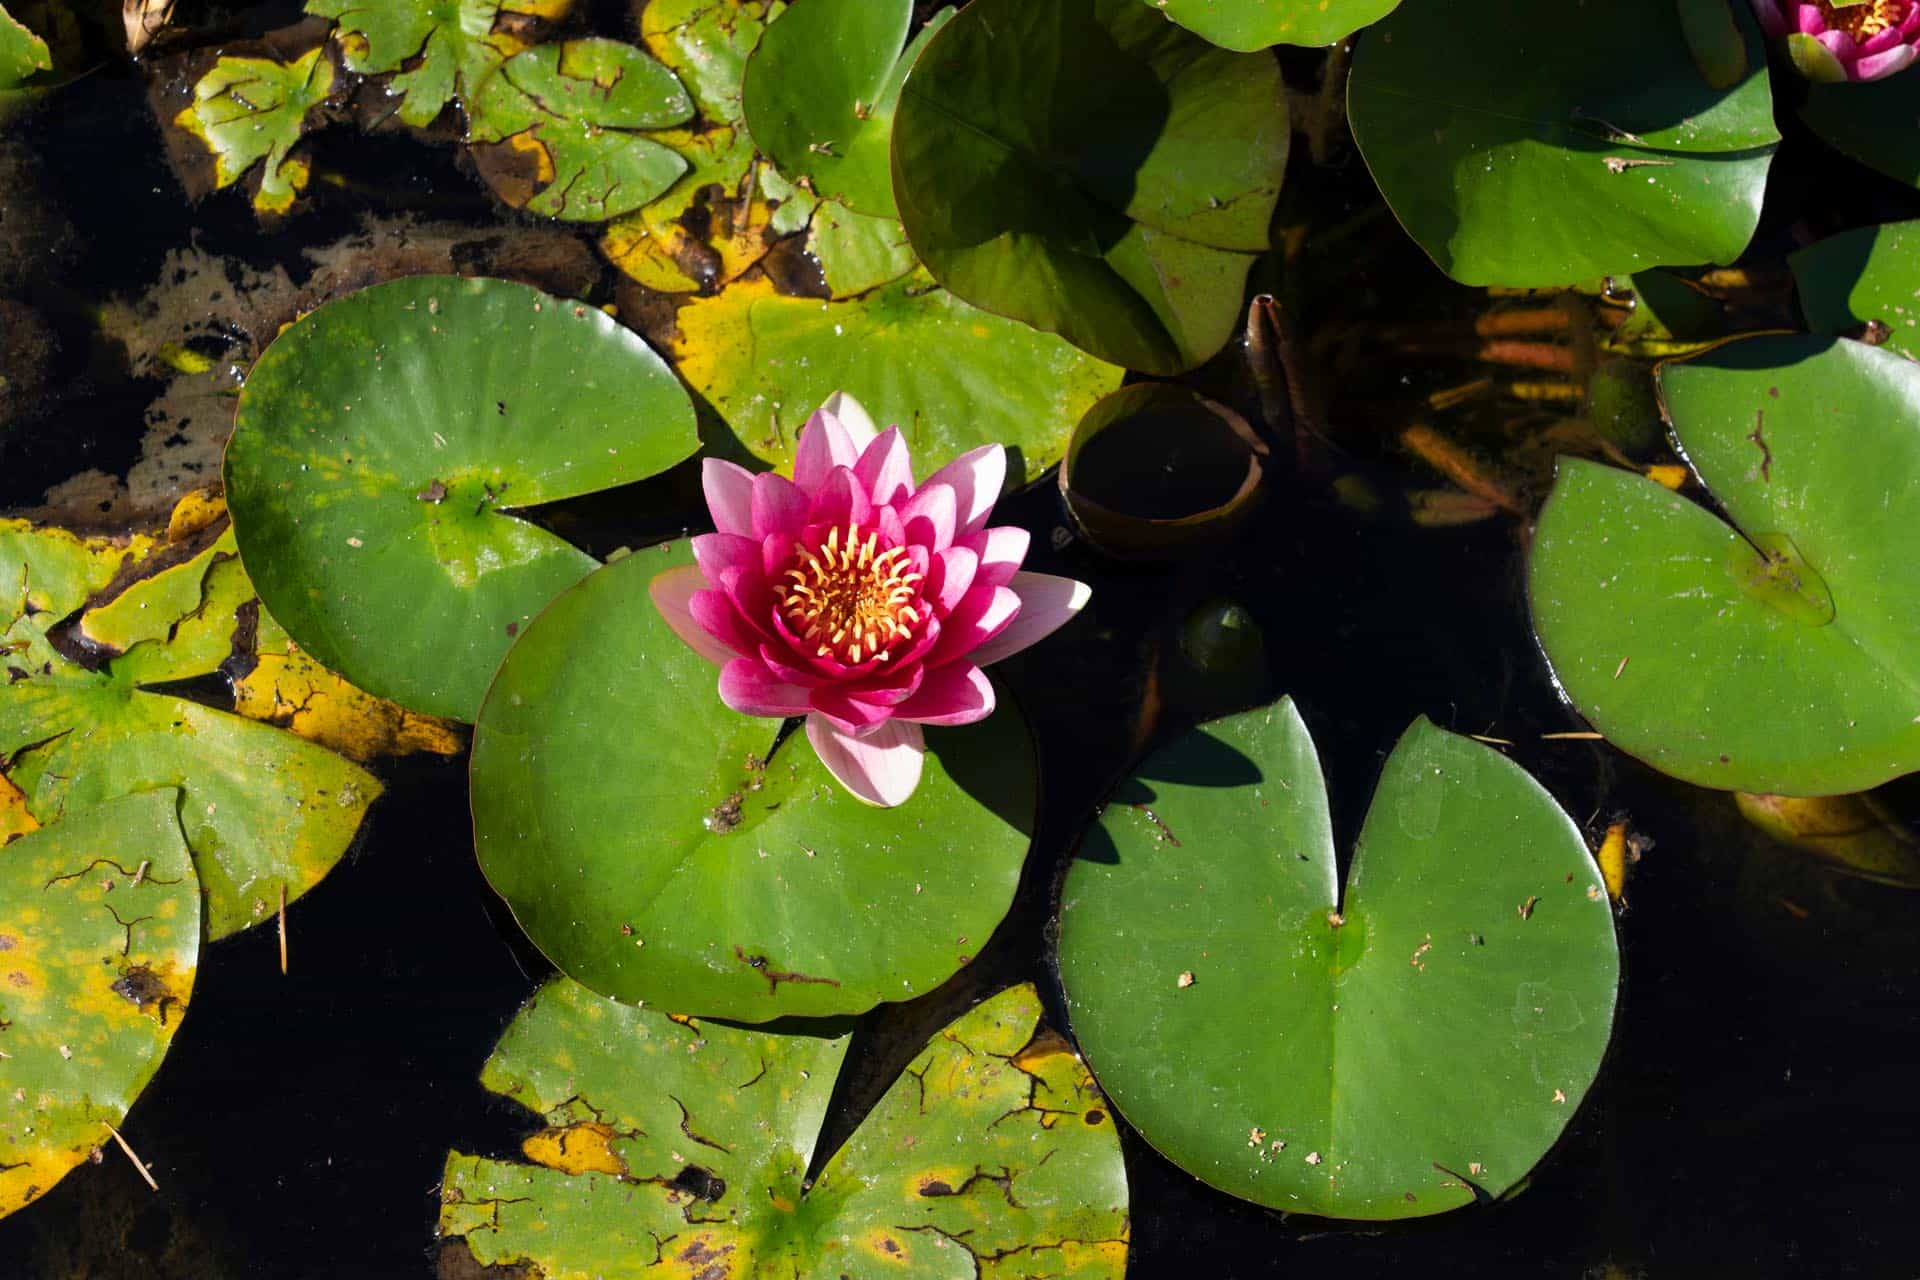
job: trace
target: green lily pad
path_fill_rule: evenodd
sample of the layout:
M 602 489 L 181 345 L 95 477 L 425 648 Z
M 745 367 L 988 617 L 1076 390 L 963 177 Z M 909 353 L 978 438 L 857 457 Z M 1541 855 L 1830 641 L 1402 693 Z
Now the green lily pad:
M 361 76 L 394 73 L 390 91 L 403 98 L 396 113 L 403 122 L 422 128 L 432 123 L 456 96 L 464 102 L 503 61 L 529 47 L 524 32 L 528 24 L 558 20 L 570 10 L 573 0 L 368 0 L 307 0 L 306 12 L 337 21 L 336 37 L 346 68 Z
M 1706 787 L 1785 795 L 1825 795 L 1859 791 L 1920 768 L 1920 541 L 1920 367 L 1894 353 L 1830 337 L 1770 336 L 1739 341 L 1661 370 L 1660 387 L 1668 420 L 1696 474 L 1733 523 L 1638 475 L 1566 458 L 1538 523 L 1528 578 L 1535 631 L 1569 700 L 1613 744 L 1671 775 Z
M 760 147 L 790 178 L 807 178 L 819 194 L 836 198 L 856 212 L 891 218 L 897 216 L 889 165 L 889 142 L 902 84 L 927 42 L 954 14 L 950 7 L 935 13 L 908 46 L 907 37 L 913 16 L 914 0 L 803 0 L 768 28 L 747 64 L 743 97 L 747 128 Z
M 680 641 L 652 606 L 647 587 L 657 573 L 692 561 L 683 541 L 616 560 L 555 601 L 510 651 L 476 724 L 471 773 L 476 844 L 482 869 L 534 943 L 566 974 L 606 995 L 674 1010 L 750 1021 L 850 1013 L 931 990 L 972 958 L 1007 911 L 1027 853 L 1035 802 L 1035 760 L 1022 718 L 1011 707 L 964 729 L 928 729 L 925 775 L 910 801 L 893 810 L 865 806 L 834 781 L 801 733 L 781 735 L 781 721 L 741 716 L 720 703 L 715 668 Z
M 52 69 L 53 61 L 47 44 L 24 25 L 8 14 L 4 6 L 0 6 L 0 92 L 18 89 L 35 75 Z
M 1214 44 L 1237 51 L 1254 51 L 1277 44 L 1327 46 L 1386 16 L 1401 0 L 1265 0 L 1143 0 L 1172 20 Z
M 425 276 L 392 281 L 332 302 L 294 324 L 273 343 L 248 376 L 225 461 L 226 488 L 242 557 L 267 609 L 304 648 L 357 685 L 412 709 L 470 721 L 512 636 L 549 600 L 597 566 L 588 554 L 509 512 L 651 477 L 691 455 L 698 446 L 691 403 L 664 363 L 645 343 L 597 309 L 504 281 Z
M 1290 699 L 1205 726 L 1152 756 L 1086 836 L 1063 890 L 1058 954 L 1075 1034 L 1108 1095 L 1145 1138 L 1181 1168 L 1228 1193 L 1272 1207 L 1346 1219 L 1397 1219 L 1438 1213 L 1514 1187 L 1556 1140 L 1598 1071 L 1614 1015 L 1618 966 L 1610 903 L 1575 824 L 1531 777 L 1496 751 L 1417 719 L 1387 759 L 1341 894 L 1324 782 L 1310 737 Z
M 1810 84 L 1801 112 L 1802 121 L 1818 136 L 1841 153 L 1885 175 L 1913 186 L 1920 186 L 1920 130 L 1915 127 L 1920 118 L 1920 76 L 1896 74 L 1870 83 Z
M 682 377 L 719 412 L 747 452 L 774 465 L 790 466 L 800 429 L 815 407 L 836 390 L 844 390 L 866 406 L 880 425 L 900 424 L 921 477 L 969 449 L 993 441 L 1008 445 L 1010 485 L 1033 481 L 1061 457 L 1075 422 L 1100 397 L 1117 387 L 1124 371 L 1078 351 L 1060 339 L 973 307 L 917 272 L 846 302 L 781 296 L 767 280 L 742 281 L 712 298 L 697 299 L 680 309 L 672 355 Z
M 1164 375 L 1195 367 L 1224 346 L 1240 316 L 1245 278 L 1255 255 L 1268 248 L 1268 228 L 1285 168 L 1289 131 L 1278 64 L 1270 55 L 1227 53 L 1171 24 L 1140 0 L 975 0 L 933 38 L 906 80 L 893 132 L 894 193 L 910 242 L 936 278 L 955 294 L 978 306 L 1056 333 L 1103 360 Z
M 1350 74 L 1348 108 L 1356 141 L 1384 197 L 1408 232 L 1447 274 L 1470 285 L 1555 286 L 1657 266 L 1731 261 L 1745 248 L 1757 224 L 1770 159 L 1777 143 L 1764 47 L 1750 12 L 1734 4 L 1747 53 L 1744 71 L 1730 88 L 1713 89 L 1694 62 L 1673 0 L 1626 0 L 1600 5 L 1541 5 L 1524 0 L 1484 0 L 1470 5 L 1406 4 L 1362 38 Z
M 27 795 L 30 812 L 43 823 L 123 795 L 166 786 L 182 791 L 181 822 L 198 863 L 210 937 L 223 937 L 267 918 L 283 887 L 290 902 L 316 884 L 346 852 L 381 784 L 359 766 L 291 734 L 147 687 L 212 673 L 230 654 L 238 607 L 253 597 L 228 539 L 139 583 L 80 620 L 78 634 L 111 655 L 97 672 L 70 661 L 50 645 L 41 628 L 78 604 L 73 593 L 87 578 L 41 580 L 45 595 L 31 587 L 22 595 L 0 596 L 0 617 L 12 621 L 0 638 L 7 683 L 0 687 L 0 758 L 9 759 L 9 778 Z M 72 539 L 55 533 L 0 538 L 0 584 L 34 580 L 36 568 L 71 556 Z M 98 580 L 104 557 L 89 572 Z
M 540 46 L 512 57 L 482 83 L 471 109 L 469 143 L 483 177 L 510 206 L 568 221 L 603 222 L 644 205 L 668 189 L 688 165 L 677 152 L 637 131 L 676 125 L 692 116 L 693 104 L 673 73 L 638 49 L 616 41 L 590 38 Z
M 548 1127 L 524 1143 L 532 1165 L 451 1153 L 443 1180 L 439 1236 L 483 1267 L 526 1267 L 548 1280 L 608 1280 L 646 1275 L 821 1280 L 881 1274 L 959 1280 L 1047 1276 L 1120 1280 L 1128 1246 L 1127 1191 L 1120 1148 L 1104 1102 L 1069 1046 L 1039 1025 L 1040 1003 L 1031 985 L 1004 990 L 948 1025 L 906 1069 L 809 1187 L 804 1182 L 848 1042 L 846 1036 L 770 1033 L 620 1007 L 558 978 L 536 995 L 507 1031 L 481 1077 L 488 1088 L 537 1111 Z
M 1920 358 L 1920 220 L 1859 228 L 1835 235 L 1795 253 L 1788 258 L 1799 292 L 1802 309 L 1813 329 L 1822 333 L 1855 335 L 1874 321 L 1886 326 L 1884 346 L 1913 358 Z
M 181 793 L 166 788 L 129 795 L 65 815 L 59 822 L 16 840 L 0 857 L 0 1096 L 8 1099 L 0 1124 L 0 1217 L 32 1202 L 110 1141 L 109 1126 L 118 1125 L 160 1064 L 185 1012 L 193 988 L 201 940 L 201 895 L 176 814 Z
M 196 136 L 215 158 L 216 188 L 232 187 L 258 164 L 261 179 L 252 199 L 256 211 L 265 214 L 285 214 L 305 187 L 311 172 L 307 161 L 290 154 L 305 133 L 309 115 L 325 103 L 334 86 L 334 69 L 321 46 L 289 63 L 250 57 L 222 57 L 193 87 L 193 104 L 179 114 L 174 123 Z
M 808 250 L 818 263 L 832 296 L 840 301 L 903 277 L 919 264 L 900 224 L 894 218 L 860 214 L 835 201 L 822 201 L 815 211 L 809 227 Z

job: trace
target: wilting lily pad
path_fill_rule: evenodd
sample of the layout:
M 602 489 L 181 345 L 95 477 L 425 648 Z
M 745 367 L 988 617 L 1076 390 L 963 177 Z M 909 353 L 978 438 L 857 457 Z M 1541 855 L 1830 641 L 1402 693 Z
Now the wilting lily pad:
M 1870 83 L 1810 84 L 1800 116 L 1810 129 L 1835 149 L 1877 171 L 1909 185 L 1920 186 L 1920 130 L 1914 126 L 1920 119 L 1920 76 L 1897 74 Z
M 916 273 L 846 302 L 782 296 L 766 281 L 747 281 L 681 308 L 672 354 L 682 377 L 717 409 L 747 452 L 774 465 L 790 466 L 799 430 L 815 407 L 836 390 L 844 390 L 866 406 L 878 423 L 901 425 L 922 475 L 981 443 L 1000 442 L 1008 446 L 1010 484 L 1030 482 L 1061 457 L 1073 425 L 1087 408 L 1118 385 L 1124 371 L 1077 351 L 1060 339 L 977 309 Z
M 476 844 L 482 868 L 529 936 L 566 974 L 607 995 L 677 1011 L 754 1021 L 782 1016 L 850 1013 L 931 990 L 975 955 L 1008 908 L 1028 849 L 1035 802 L 1035 760 L 1023 720 L 1010 704 L 974 727 L 928 730 L 925 774 L 910 802 L 891 810 L 866 807 L 834 781 L 801 733 L 781 734 L 781 721 L 741 716 L 720 703 L 715 668 L 680 641 L 654 609 L 646 589 L 656 573 L 692 561 L 685 542 L 633 554 L 604 568 L 551 604 L 508 654 L 476 725 L 471 775 Z
M 0 540 L 0 584 L 30 583 L 24 595 L 0 595 L 0 617 L 12 621 L 0 638 L 7 684 L 0 686 L 0 758 L 10 759 L 9 774 L 42 824 L 121 795 L 166 786 L 182 790 L 181 821 L 198 863 L 210 936 L 222 937 L 264 919 L 283 888 L 290 902 L 317 883 L 344 854 L 381 785 L 358 766 L 293 735 L 147 687 L 209 674 L 229 655 L 238 606 L 252 597 L 228 540 L 135 583 L 104 607 L 80 619 L 76 635 L 106 649 L 104 667 L 94 671 L 72 662 L 49 643 L 42 628 L 76 606 L 73 579 L 56 586 L 35 571 L 84 545 L 60 533 L 13 533 Z M 105 558 L 90 571 L 98 578 Z
M 768 28 L 747 64 L 743 94 L 746 125 L 757 144 L 791 179 L 807 178 L 819 195 L 834 197 L 859 213 L 896 217 L 889 165 L 889 141 L 902 83 L 930 37 L 953 16 L 950 8 L 938 11 L 907 46 L 914 0 L 802 0 Z
M 11 843 L 0 855 L 0 1099 L 0 1216 L 29 1204 L 104 1145 L 159 1065 L 185 1013 L 194 982 L 201 939 L 201 895 L 177 817 L 180 792 L 159 788 L 68 813 L 60 821 Z
M 429 125 L 456 96 L 465 101 L 501 62 L 529 47 L 529 27 L 566 16 L 574 0 L 338 0 L 307 0 L 306 12 L 337 20 L 336 36 L 346 68 L 362 76 L 396 72 L 390 90 L 402 99 L 396 113 L 403 122 L 420 128 Z
M 891 1275 L 936 1278 L 1047 1276 L 1118 1280 L 1126 1270 L 1128 1195 L 1119 1145 L 1104 1101 L 1067 1043 L 1039 1025 L 1040 1001 L 1030 985 L 1004 990 L 947 1026 L 906 1069 L 809 1187 L 804 1182 L 848 1042 L 845 1035 L 775 1034 L 621 1007 L 558 978 L 536 995 L 507 1031 L 482 1075 L 486 1086 L 538 1112 L 548 1126 L 523 1144 L 531 1165 L 451 1153 L 443 1181 L 439 1236 L 483 1266 L 526 1266 L 549 1280 L 665 1274 L 733 1279 Z
M 473 107 L 468 138 L 480 171 L 508 205 L 568 221 L 605 221 L 644 205 L 670 187 L 688 165 L 678 153 L 638 132 L 682 123 L 693 113 L 693 104 L 673 73 L 638 49 L 616 41 L 591 38 L 539 46 L 511 58 L 481 84 Z
M 655 138 L 685 156 L 690 168 L 660 198 L 610 224 L 601 242 L 602 251 L 622 271 L 642 285 L 665 292 L 687 292 L 724 285 L 763 257 L 773 237 L 803 227 L 812 199 L 778 184 L 772 165 L 758 157 L 744 126 L 741 98 L 745 63 L 768 23 L 783 7 L 775 0 L 650 0 L 640 15 L 641 36 L 649 51 L 682 81 L 697 108 L 698 118 L 688 127 L 657 132 Z
M 1704 508 L 1636 474 L 1566 458 L 1536 531 L 1529 580 L 1535 630 L 1568 698 L 1611 742 L 1665 772 L 1702 786 L 1782 795 L 1828 795 L 1867 789 L 1920 766 L 1920 540 L 1920 367 L 1894 353 L 1830 337 L 1770 336 L 1744 340 L 1661 370 L 1660 385 L 1667 417 L 1694 471 L 1732 520 L 1731 526 Z
M 975 0 L 931 40 L 906 80 L 893 133 L 894 194 L 911 243 L 938 281 L 971 303 L 1060 335 L 1088 352 L 1131 368 L 1165 375 L 1198 365 L 1225 344 L 1241 312 L 1244 281 L 1255 255 L 1265 249 L 1287 155 L 1288 126 L 1279 67 L 1271 55 L 1224 52 L 1177 27 L 1139 0 Z
M 1332 1217 L 1387 1220 L 1439 1213 L 1512 1188 L 1552 1145 L 1593 1080 L 1609 1037 L 1619 972 L 1610 904 L 1578 830 L 1536 781 L 1493 749 L 1416 720 L 1386 762 L 1341 895 L 1325 786 L 1311 740 L 1290 699 L 1202 727 L 1150 758 L 1086 836 L 1063 889 L 1059 957 L 1075 1033 L 1108 1094 L 1141 1135 L 1181 1167 L 1220 1189 L 1269 1206 Z
M 1240 51 L 1253 51 L 1277 44 L 1321 46 L 1332 44 L 1364 26 L 1377 21 L 1396 7 L 1400 0 L 1282 0 L 1142 0 L 1163 12 L 1166 17 L 1219 46 Z
M 1793 254 L 1789 260 L 1807 320 L 1816 331 L 1859 337 L 1874 321 L 1885 327 L 1884 345 L 1909 357 L 1920 358 L 1920 221 L 1858 228 L 1832 236 Z
M 248 375 L 225 465 L 227 490 L 242 556 L 267 609 L 305 649 L 356 684 L 414 710 L 471 720 L 511 639 L 549 599 L 596 567 L 590 555 L 508 512 L 650 477 L 687 457 L 697 448 L 692 406 L 666 365 L 644 342 L 597 309 L 504 281 L 425 276 L 385 283 L 328 304 L 283 332 Z
M 321 46 L 289 63 L 253 57 L 222 57 L 193 87 L 193 102 L 174 122 L 196 136 L 215 158 L 216 186 L 223 189 L 240 181 L 256 164 L 261 166 L 259 186 L 252 199 L 256 210 L 268 214 L 285 214 L 306 185 L 311 171 L 307 161 L 290 154 L 306 130 L 308 116 L 325 102 L 333 88 L 334 71 Z
M 1712 88 L 1692 59 L 1673 0 L 1617 0 L 1613 3 L 1544 5 L 1524 0 L 1480 0 L 1474 4 L 1408 3 L 1362 37 L 1350 74 L 1349 112 L 1356 140 L 1381 192 L 1406 229 L 1448 275 L 1470 284 L 1549 286 L 1638 271 L 1648 266 L 1730 261 L 1744 249 L 1756 227 L 1771 154 L 1777 144 L 1764 45 L 1746 5 L 1731 4 L 1746 53 L 1743 73 L 1730 89 Z

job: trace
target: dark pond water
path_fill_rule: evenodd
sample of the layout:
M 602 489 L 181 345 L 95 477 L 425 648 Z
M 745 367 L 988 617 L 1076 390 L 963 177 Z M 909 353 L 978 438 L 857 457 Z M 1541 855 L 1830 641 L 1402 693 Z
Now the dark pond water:
M 1655 841 L 1629 886 L 1620 1013 L 1612 1049 L 1591 1095 L 1524 1191 L 1508 1200 L 1384 1231 L 1282 1217 L 1210 1192 L 1122 1128 L 1134 1209 L 1132 1276 L 1910 1276 L 1920 1269 L 1919 1117 L 1912 1047 L 1920 1042 L 1920 896 L 1843 878 L 1744 833 L 1727 800 L 1669 783 L 1597 743 L 1540 741 L 1539 734 L 1580 727 L 1559 702 L 1527 629 L 1517 528 L 1504 518 L 1448 530 L 1353 515 L 1318 481 L 1282 470 L 1267 504 L 1227 551 L 1160 568 L 1118 566 L 1070 538 L 1055 490 L 1043 484 L 1002 509 L 1034 531 L 1040 567 L 1094 584 L 1090 616 L 1058 638 L 1044 669 L 1016 661 L 1005 670 L 1041 742 L 1045 806 L 1017 905 L 979 959 L 942 992 L 867 1018 L 834 1127 L 840 1136 L 929 1031 L 982 992 L 1032 979 L 1065 1021 L 1047 942 L 1056 882 L 1086 817 L 1133 758 L 1142 700 L 1158 704 L 1151 742 L 1204 715 L 1292 692 L 1324 755 L 1340 834 L 1352 839 L 1386 750 L 1413 717 L 1501 738 L 1580 822 L 1601 825 L 1620 812 Z M 36 1206 L 0 1222 L 0 1278 L 430 1277 L 436 1184 L 447 1148 L 510 1156 L 533 1121 L 479 1087 L 478 1068 L 518 1006 L 548 972 L 483 883 L 472 856 L 462 759 L 376 765 L 389 786 L 353 854 L 291 914 L 292 973 L 282 978 L 270 929 L 206 950 L 190 1018 L 123 1130 L 161 1183 L 152 1194 L 118 1155 L 76 1171 Z M 61 351 L 48 360 L 43 413 L 0 427 L 0 509 L 34 506 L 48 486 L 87 466 L 123 473 L 133 461 L 152 384 L 128 377 L 84 332 L 86 303 L 142 289 L 188 239 L 252 265 L 298 264 L 297 250 L 348 234 L 363 211 L 424 211 L 514 233 L 515 226 L 443 152 L 391 142 L 321 152 L 348 181 L 279 234 L 260 233 L 237 198 L 186 208 L 135 80 L 103 71 L 0 143 L 36 161 L 38 198 L 68 230 L 9 287 L 53 320 Z M 1467 303 L 1409 248 L 1379 249 L 1363 231 L 1290 280 L 1306 327 L 1459 322 Z M 1179 665 L 1174 635 L 1192 608 L 1222 596 L 1241 603 L 1264 628 L 1267 675 L 1209 682 Z M 1382 340 L 1362 376 L 1334 384 L 1333 406 L 1355 420 L 1436 377 Z M 617 504 L 603 504 L 574 521 L 601 550 L 654 531 L 619 526 Z M 1194 381 L 1255 416 L 1233 352 Z M 1407 459 L 1354 446 L 1381 485 L 1434 484 Z M 1335 210 L 1366 182 L 1353 173 L 1317 198 Z M 1770 211 L 1776 238 L 1806 212 Z M 1775 190 L 1819 189 L 1813 170 Z M 1864 186 L 1860 202 L 1896 198 Z

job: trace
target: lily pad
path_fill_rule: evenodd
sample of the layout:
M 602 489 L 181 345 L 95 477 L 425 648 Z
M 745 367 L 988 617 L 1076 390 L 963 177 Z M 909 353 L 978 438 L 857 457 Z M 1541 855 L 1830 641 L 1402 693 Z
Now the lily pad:
M 396 111 L 402 122 L 424 129 L 457 97 L 465 101 L 504 60 L 528 48 L 527 27 L 563 18 L 574 0 L 365 0 L 307 0 L 306 12 L 337 20 L 336 38 L 346 67 L 358 75 L 394 74 L 390 91 L 402 99 Z
M 948 1025 L 905 1070 L 810 1186 L 804 1182 L 848 1042 L 845 1035 L 776 1034 L 620 1007 L 558 978 L 536 995 L 507 1031 L 482 1075 L 486 1086 L 538 1112 L 548 1126 L 523 1144 L 531 1164 L 451 1153 L 443 1180 L 439 1236 L 483 1267 L 526 1267 L 549 1280 L 665 1275 L 826 1279 L 880 1274 L 960 1280 L 1049 1276 L 1120 1280 L 1128 1249 L 1128 1197 L 1119 1144 L 1104 1103 L 1072 1049 L 1039 1024 L 1040 1003 L 1031 985 L 1005 990 Z
M 470 721 L 511 639 L 547 601 L 596 567 L 591 556 L 510 512 L 651 477 L 689 456 L 697 446 L 692 406 L 666 365 L 644 342 L 597 309 L 504 281 L 425 276 L 391 281 L 332 302 L 294 324 L 272 344 L 248 377 L 225 462 L 226 485 L 241 555 L 267 609 L 308 652 L 361 687 L 416 711 Z
M 1448 275 L 1467 284 L 1552 287 L 1659 266 L 1731 261 L 1745 248 L 1757 224 L 1770 159 L 1777 143 L 1762 37 L 1745 5 L 1732 5 L 1747 54 L 1744 69 L 1731 88 L 1714 89 L 1695 65 L 1673 0 L 1626 0 L 1600 5 L 1541 5 L 1524 0 L 1484 0 L 1470 5 L 1405 4 L 1361 39 L 1349 79 L 1348 110 L 1357 144 L 1383 195 L 1407 231 Z
M 136 583 L 78 624 L 77 635 L 105 648 L 105 666 L 95 671 L 72 662 L 49 643 L 42 627 L 76 606 L 72 581 L 37 598 L 33 586 L 20 596 L 0 596 L 0 617 L 12 620 L 0 639 L 8 683 L 0 687 L 0 755 L 40 823 L 120 796 L 164 786 L 182 791 L 181 822 L 197 860 L 210 936 L 223 937 L 264 919 L 282 890 L 292 902 L 319 881 L 346 852 L 381 784 L 358 766 L 290 734 L 148 687 L 211 673 L 229 656 L 237 608 L 252 596 L 228 541 Z M 0 583 L 32 582 L 36 567 L 71 553 L 74 541 L 56 533 L 34 538 L 16 534 L 0 544 Z M 20 554 L 36 544 L 47 554 Z
M 892 134 L 893 187 L 902 220 L 917 254 L 943 286 L 978 306 L 1056 333 L 1100 358 L 1150 373 L 1169 374 L 1195 367 L 1225 345 L 1240 316 L 1245 278 L 1255 255 L 1268 248 L 1268 229 L 1285 168 L 1289 131 L 1279 67 L 1273 56 L 1225 52 L 1171 24 L 1140 0 L 975 0 L 931 40 L 906 80 Z
M 1733 343 L 1661 370 L 1660 385 L 1666 416 L 1695 473 L 1733 523 L 1636 474 L 1565 458 L 1537 528 L 1528 578 L 1535 631 L 1569 700 L 1610 742 L 1665 772 L 1701 786 L 1782 795 L 1829 795 L 1864 790 L 1920 767 L 1920 540 L 1920 367 L 1894 353 L 1831 337 L 1766 336 Z
M 1272 1207 L 1346 1219 L 1396 1219 L 1439 1213 L 1515 1187 L 1555 1141 L 1595 1077 L 1610 1034 L 1619 968 L 1609 900 L 1577 828 L 1535 781 L 1496 751 L 1417 719 L 1387 759 L 1341 894 L 1324 780 L 1306 727 L 1289 700 L 1201 727 L 1150 758 L 1086 836 L 1064 886 L 1058 953 L 1075 1033 L 1105 1090 L 1140 1134 L 1180 1167 L 1228 1193 Z
M 925 775 L 909 803 L 889 810 L 864 806 L 834 781 L 801 733 L 781 733 L 781 721 L 740 716 L 720 703 L 716 668 L 677 639 L 649 600 L 654 575 L 692 560 L 683 541 L 616 560 L 552 603 L 508 654 L 476 725 L 471 775 L 476 844 L 482 868 L 530 938 L 563 972 L 605 995 L 679 1011 L 745 1020 L 850 1013 L 928 992 L 973 958 L 1008 908 L 1027 853 L 1035 805 L 1035 757 L 1022 718 L 1010 707 L 963 729 L 928 729 Z
M 1060 339 L 980 310 L 915 273 L 849 301 L 833 302 L 780 295 L 767 280 L 744 281 L 709 299 L 695 299 L 677 313 L 679 335 L 670 351 L 683 378 L 719 412 L 747 452 L 771 464 L 790 467 L 799 430 L 813 409 L 836 390 L 844 390 L 869 409 L 879 424 L 900 424 L 923 476 L 971 448 L 994 441 L 1008 445 L 1010 484 L 1034 480 L 1061 457 L 1075 421 L 1099 398 L 1119 385 L 1123 370 L 1077 351 Z
M 894 218 L 857 213 L 836 201 L 822 201 L 815 211 L 809 227 L 808 250 L 819 264 L 832 297 L 838 300 L 856 296 L 908 274 L 919 264 L 900 224 Z
M 8 13 L 4 6 L 0 6 L 0 93 L 19 88 L 35 75 L 52 69 L 52 58 L 47 43 Z
M 1398 0 L 1284 0 L 1143 0 L 1176 22 L 1214 44 L 1237 51 L 1253 51 L 1277 44 L 1320 46 L 1333 44 L 1359 29 L 1381 19 L 1399 4 Z
M 1811 327 L 1818 332 L 1856 336 L 1876 322 L 1885 327 L 1884 345 L 1911 358 L 1920 358 L 1920 221 L 1858 228 L 1835 235 L 1797 252 L 1789 258 L 1803 310 Z
M 311 166 L 291 153 L 306 132 L 309 115 L 325 103 L 334 86 L 334 69 L 321 46 L 288 63 L 253 57 L 222 57 L 193 87 L 193 104 L 175 119 L 175 124 L 196 136 L 215 158 L 216 186 L 224 189 L 239 181 L 258 164 L 260 180 L 252 201 L 257 212 L 284 215 L 307 184 Z
M 773 237 L 802 227 L 813 202 L 796 191 L 775 196 L 773 166 L 759 159 L 743 124 L 742 87 L 745 64 L 768 24 L 785 7 L 776 0 L 649 0 L 640 17 L 642 39 L 650 52 L 683 82 L 699 115 L 688 127 L 660 131 L 654 137 L 686 157 L 690 168 L 660 198 L 610 224 L 601 242 L 602 252 L 624 273 L 645 287 L 665 292 L 688 292 L 722 286 L 752 266 L 766 253 Z M 709 216 L 701 217 L 697 207 L 704 201 Z
M 32 1202 L 102 1147 L 159 1066 L 184 1015 L 193 988 L 201 939 L 201 896 L 176 813 L 181 793 L 162 788 L 125 796 L 74 813 L 9 845 L 0 857 L 0 1096 L 9 1100 L 0 1123 L 0 1217 Z
M 1895 74 L 1871 83 L 1810 84 L 1801 113 L 1802 120 L 1818 136 L 1841 153 L 1881 173 L 1912 186 L 1920 186 L 1920 114 L 1920 76 Z
M 931 16 L 910 45 L 906 43 L 915 8 L 913 0 L 802 0 L 768 28 L 747 64 L 743 94 L 746 124 L 754 140 L 789 178 L 806 178 L 818 194 L 833 197 L 857 212 L 890 218 L 897 216 L 889 166 L 889 140 L 903 82 L 930 38 L 953 17 L 949 7 Z
M 616 217 L 652 201 L 674 183 L 688 164 L 676 151 L 639 133 L 680 123 L 692 116 L 693 104 L 673 73 L 637 48 L 615 41 L 590 37 L 540 46 L 512 57 L 484 81 L 473 104 L 468 140 L 482 175 L 508 205 L 567 221 L 600 222 Z

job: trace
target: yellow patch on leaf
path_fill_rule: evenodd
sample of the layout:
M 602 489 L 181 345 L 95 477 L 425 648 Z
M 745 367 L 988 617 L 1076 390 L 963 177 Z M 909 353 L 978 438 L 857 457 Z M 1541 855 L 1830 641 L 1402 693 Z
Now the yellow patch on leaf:
M 297 735 L 362 763 L 379 756 L 398 756 L 424 752 L 453 756 L 463 749 L 462 736 L 451 721 L 416 713 L 363 691 L 329 670 L 280 633 L 271 637 L 264 634 L 255 669 L 234 685 L 236 711 L 244 716 L 283 727 Z
M 597 1122 L 582 1122 L 568 1126 L 545 1129 L 527 1138 L 522 1145 L 523 1153 L 535 1163 L 571 1175 L 595 1172 L 624 1177 L 628 1172 L 627 1164 L 612 1148 L 612 1142 L 617 1135 L 611 1127 Z

